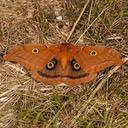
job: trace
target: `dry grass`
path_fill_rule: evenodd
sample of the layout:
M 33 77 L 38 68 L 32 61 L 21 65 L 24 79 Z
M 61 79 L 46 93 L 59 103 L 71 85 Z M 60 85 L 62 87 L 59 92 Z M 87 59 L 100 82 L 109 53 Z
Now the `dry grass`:
M 128 128 L 128 65 L 127 63 L 123 65 L 117 70 L 112 70 L 112 76 L 107 79 L 108 69 L 100 72 L 96 79 L 91 82 L 73 87 L 66 86 L 62 84 L 58 86 L 45 85 L 32 79 L 21 66 L 9 63 L 4 63 L 0 57 L 0 127 L 3 128 L 76 128 Z M 128 57 L 128 1 L 124 0 L 107 0 L 103 1 L 99 0 L 90 0 L 90 2 L 82 14 L 83 8 L 87 1 L 83 0 L 58 0 L 54 1 L 50 0 L 32 0 L 34 1 L 26 0 L 9 0 L 11 1 L 1 0 L 0 5 L 0 51 L 5 50 L 13 45 L 22 44 L 30 44 L 34 43 L 45 44 L 51 43 L 52 44 L 64 43 L 67 39 L 67 43 L 75 43 L 83 45 L 101 45 L 111 47 L 118 50 L 124 57 Z M 57 20 L 58 16 L 62 16 L 62 20 Z M 69 36 L 72 28 L 74 28 L 70 37 Z

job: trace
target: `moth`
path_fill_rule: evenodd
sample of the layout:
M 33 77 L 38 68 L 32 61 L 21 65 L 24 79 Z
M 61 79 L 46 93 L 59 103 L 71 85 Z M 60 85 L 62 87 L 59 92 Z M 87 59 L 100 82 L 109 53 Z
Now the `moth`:
M 62 43 L 64 44 L 52 45 L 35 45 L 37 44 L 25 45 L 15 46 L 9 49 L 7 53 L 4 56 L 4 60 L 7 61 L 13 61 L 19 63 L 29 71 L 31 75 L 35 80 L 43 82 L 43 83 L 55 85 L 60 83 L 64 83 L 70 85 L 77 85 L 81 83 L 84 83 L 89 82 L 94 79 L 97 75 L 98 72 L 110 66 L 117 65 L 121 65 L 124 63 L 124 59 L 122 59 L 120 53 L 117 51 L 113 49 L 104 47 L 88 46 L 78 46 L 66 43 Z

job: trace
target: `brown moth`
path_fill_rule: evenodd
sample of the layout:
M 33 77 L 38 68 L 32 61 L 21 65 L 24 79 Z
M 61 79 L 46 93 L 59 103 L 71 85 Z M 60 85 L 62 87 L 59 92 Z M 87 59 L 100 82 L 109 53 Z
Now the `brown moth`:
M 120 65 L 124 63 L 124 59 L 121 58 L 120 53 L 113 49 L 109 48 L 92 46 L 79 46 L 68 44 L 60 44 L 58 45 L 27 45 L 15 46 L 9 49 L 7 53 L 7 54 L 4 55 L 4 60 L 9 61 L 13 61 L 18 63 L 25 67 L 31 74 L 33 78 L 44 83 L 53 85 L 61 83 L 65 83 L 69 85 L 76 85 L 82 83 L 88 82 L 92 80 L 96 77 L 98 72 L 110 66 L 116 65 Z

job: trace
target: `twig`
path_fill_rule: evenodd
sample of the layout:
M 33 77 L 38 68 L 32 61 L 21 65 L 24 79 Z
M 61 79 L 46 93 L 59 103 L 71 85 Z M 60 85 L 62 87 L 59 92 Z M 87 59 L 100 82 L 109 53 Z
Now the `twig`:
M 117 67 L 113 68 L 113 70 L 109 71 L 107 77 L 102 80 L 91 94 L 87 101 L 84 103 L 78 113 L 72 121 L 71 125 L 69 126 L 71 127 L 75 127 L 76 120 L 77 120 L 86 108 L 88 104 L 92 101 L 93 98 L 101 87 L 103 87 L 103 86 L 105 83 L 111 76 L 120 66 L 115 66 Z M 128 60 L 128 56 L 127 58 L 124 58 L 125 62 Z
M 77 24 L 81 18 L 81 17 L 83 14 L 86 8 L 90 1 L 91 0 L 87 0 L 87 1 L 84 6 L 78 18 L 74 24 L 72 29 L 66 41 L 68 41 L 74 31 Z
M 88 28 L 84 30 L 86 31 L 84 31 L 76 42 L 75 44 L 77 44 L 79 41 L 83 36 L 89 29 L 96 21 L 103 13 L 107 8 L 108 10 L 108 7 L 105 7 L 102 11 L 97 17 L 98 18 L 94 18 L 96 19 L 87 27 Z

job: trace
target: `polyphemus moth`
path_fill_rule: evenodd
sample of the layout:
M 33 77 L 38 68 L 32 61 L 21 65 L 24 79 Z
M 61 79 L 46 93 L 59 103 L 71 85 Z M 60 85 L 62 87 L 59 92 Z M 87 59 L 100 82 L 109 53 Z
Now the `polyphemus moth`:
M 49 45 L 40 45 L 30 44 L 32 45 L 27 45 L 15 46 L 9 49 L 7 53 L 4 56 L 4 60 L 7 61 L 11 61 L 16 62 L 20 64 L 26 68 L 29 71 L 33 78 L 44 83 L 55 85 L 53 84 L 65 83 L 69 85 L 76 85 L 82 83 L 88 82 L 92 80 L 96 77 L 98 72 L 110 66 L 115 65 L 120 65 L 124 63 L 124 59 L 121 59 L 120 53 L 115 50 L 110 48 L 99 47 L 89 46 L 78 46 L 69 44 Z

